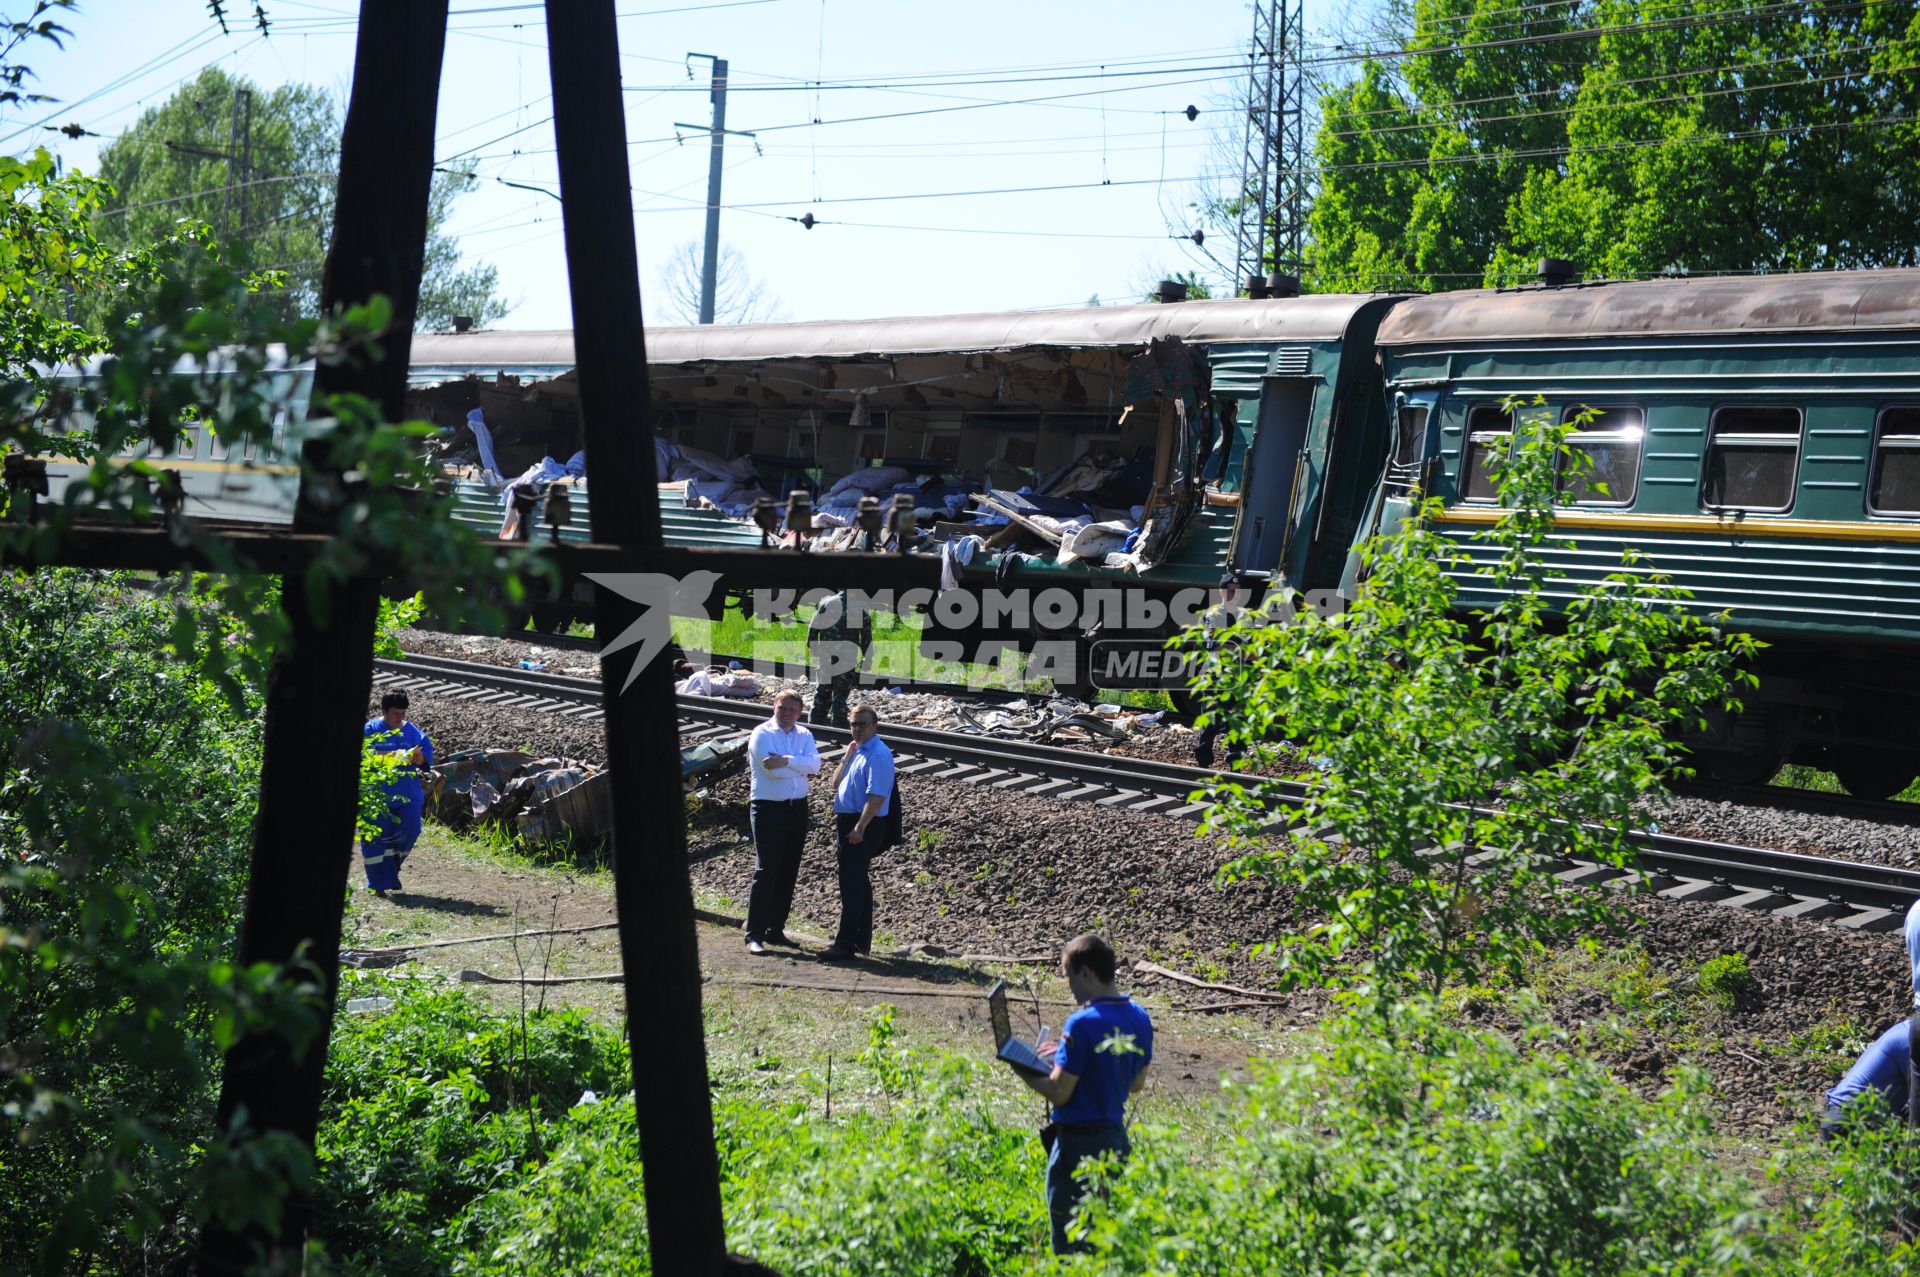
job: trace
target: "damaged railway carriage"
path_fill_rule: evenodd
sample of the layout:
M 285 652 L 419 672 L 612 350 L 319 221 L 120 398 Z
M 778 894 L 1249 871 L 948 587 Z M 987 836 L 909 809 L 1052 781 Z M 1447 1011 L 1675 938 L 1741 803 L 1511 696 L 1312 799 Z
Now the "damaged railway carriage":
M 865 543 L 857 523 L 858 497 L 909 495 L 917 514 L 906 552 L 941 557 L 965 598 L 927 609 L 923 641 L 938 656 L 982 660 L 1007 647 L 1072 646 L 1074 669 L 1037 669 L 1085 691 L 1090 645 L 1099 638 L 1160 638 L 1192 620 L 1191 603 L 1229 571 L 1252 584 L 1281 581 L 1304 590 L 1335 588 L 1387 447 L 1386 415 L 1374 359 L 1373 334 L 1395 297 L 1327 295 L 905 319 L 649 329 L 650 417 L 663 451 L 658 499 L 669 544 L 761 544 L 750 502 L 761 491 L 783 506 L 793 489 L 811 491 L 813 551 Z M 570 333 L 476 332 L 415 338 L 411 411 L 454 428 L 479 409 L 506 477 L 547 456 L 559 463 L 580 445 Z M 501 491 L 465 470 L 457 488 L 474 523 L 496 531 L 505 513 Z M 575 485 L 568 536 L 584 536 L 591 481 Z M 1009 601 L 1054 591 L 1043 614 Z
M 1460 541 L 1500 516 L 1486 464 L 1492 448 L 1517 427 L 1507 401 L 1545 399 L 1545 408 L 1522 408 L 1520 425 L 1542 410 L 1558 421 L 1597 410 L 1570 442 L 1594 459 L 1594 476 L 1608 486 L 1561 511 L 1547 556 L 1572 589 L 1619 570 L 1627 548 L 1692 592 L 1694 607 L 1764 639 L 1758 691 L 1697 750 L 1713 773 L 1739 784 L 1765 778 L 1786 760 L 1832 769 L 1852 794 L 1880 798 L 1901 791 L 1920 771 L 1920 662 L 1913 659 L 1920 640 L 1920 271 L 1904 270 L 1630 282 L 1436 294 L 1399 303 L 1377 334 L 1395 428 L 1394 447 L 1368 523 L 1388 528 L 1405 515 L 1416 482 L 1445 502 L 1437 530 Z M 1460 574 L 1464 603 L 1485 604 L 1484 581 Z

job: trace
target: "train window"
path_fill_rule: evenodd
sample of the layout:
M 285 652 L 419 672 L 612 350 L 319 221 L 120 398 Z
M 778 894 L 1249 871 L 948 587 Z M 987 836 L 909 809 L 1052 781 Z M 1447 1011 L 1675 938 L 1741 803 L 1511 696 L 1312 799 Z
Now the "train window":
M 200 427 L 195 424 L 182 429 L 178 437 L 174 450 L 174 456 L 183 459 L 192 459 L 196 454 L 197 443 Z
M 1766 407 L 1738 407 L 1718 409 L 1712 418 L 1701 504 L 1710 509 L 1737 509 L 1763 511 L 1783 511 L 1791 508 L 1800 447 L 1801 415 L 1798 409 Z
M 1497 485 L 1489 473 L 1489 465 L 1504 449 L 1513 432 L 1513 414 L 1494 405 L 1478 405 L 1470 410 L 1467 421 L 1467 442 L 1462 464 L 1460 489 L 1462 499 L 1469 501 L 1494 501 L 1497 497 Z
M 816 446 L 816 430 L 810 426 L 803 428 L 797 427 L 793 430 L 789 456 L 812 458 L 815 454 Z
M 930 432 L 925 439 L 923 451 L 925 457 L 950 462 L 957 462 L 960 454 L 961 438 L 958 432 L 950 431 Z
M 859 456 L 863 461 L 879 461 L 886 456 L 886 431 L 882 429 L 862 432 L 859 438 Z
M 1027 468 L 1034 466 L 1037 455 L 1037 444 L 1034 438 L 1009 435 L 1001 439 L 1001 459 L 1013 466 Z
M 1868 509 L 1875 514 L 1920 515 L 1920 406 L 1903 406 L 1886 409 L 1881 415 L 1878 425 Z
M 1573 490 L 1581 482 L 1570 473 L 1562 474 L 1561 496 L 1576 504 L 1601 505 L 1629 505 L 1634 501 L 1644 428 L 1644 413 L 1640 407 L 1572 405 L 1565 410 L 1562 421 L 1571 422 L 1582 419 L 1567 438 L 1567 443 L 1590 459 L 1592 467 L 1584 477 L 1584 491 Z
M 733 430 L 731 434 L 729 455 L 735 458 L 751 454 L 755 449 L 756 431 L 754 427 L 741 427 Z
M 1404 405 L 1399 408 L 1397 437 L 1393 459 L 1394 466 L 1404 468 L 1418 467 L 1423 449 L 1429 408 L 1424 405 Z

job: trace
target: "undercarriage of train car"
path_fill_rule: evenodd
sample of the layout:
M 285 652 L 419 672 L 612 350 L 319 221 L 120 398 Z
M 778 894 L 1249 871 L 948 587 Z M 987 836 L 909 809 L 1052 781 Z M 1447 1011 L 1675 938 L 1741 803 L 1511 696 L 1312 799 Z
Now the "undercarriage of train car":
M 1107 631 L 1139 638 L 1169 634 L 1166 600 L 1194 579 L 1161 584 L 1153 573 L 1224 473 L 1237 439 L 1232 403 L 1208 397 L 1208 361 L 1199 347 L 1166 337 L 1131 349 L 1028 346 L 1011 350 L 652 365 L 651 403 L 642 408 L 654 427 L 662 532 L 668 545 L 780 546 L 815 553 L 860 549 L 897 551 L 940 560 L 942 586 L 899 610 L 920 613 L 921 642 L 935 659 L 987 660 L 1006 648 L 1089 641 L 1084 593 L 1121 584 L 1159 596 L 1158 605 L 1134 611 L 1157 623 L 1134 634 L 1122 624 Z M 574 377 L 566 372 L 545 380 L 471 375 L 412 389 L 408 411 L 443 427 L 440 458 L 478 535 L 587 537 L 589 501 L 610 496 L 590 489 Z M 709 598 L 709 612 L 792 609 L 788 601 L 753 594 L 750 583 L 724 582 Z M 1011 572 L 1056 598 L 1041 610 L 1009 604 L 995 589 Z M 586 613 L 568 598 L 536 601 L 531 614 L 545 628 Z M 567 490 L 570 523 L 550 530 L 540 489 Z M 1212 586 L 1223 562 L 1217 557 L 1195 570 Z M 969 606 L 931 606 L 957 588 Z
M 1735 785 L 1762 783 L 1786 764 L 1798 764 L 1833 773 L 1849 794 L 1866 799 L 1886 799 L 1907 789 L 1920 775 L 1920 742 L 1916 742 L 1912 724 L 1920 720 L 1920 671 L 1893 648 L 1881 652 L 1865 646 L 1843 649 L 1798 647 L 1789 640 L 1763 649 L 1755 665 L 1758 686 L 1742 696 L 1740 712 L 1718 716 L 1692 746 L 1702 774 Z

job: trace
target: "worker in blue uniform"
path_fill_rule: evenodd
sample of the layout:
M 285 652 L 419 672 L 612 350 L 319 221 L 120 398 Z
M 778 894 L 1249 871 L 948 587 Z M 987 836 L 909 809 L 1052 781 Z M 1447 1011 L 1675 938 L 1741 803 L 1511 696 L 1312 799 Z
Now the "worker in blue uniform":
M 380 716 L 367 721 L 362 733 L 376 752 L 406 751 L 406 760 L 384 787 L 387 799 L 386 809 L 375 822 L 377 835 L 361 844 L 368 889 L 380 897 L 400 889 L 399 870 L 420 836 L 425 795 L 420 773 L 433 765 L 433 748 L 425 732 L 406 718 L 410 700 L 404 691 L 389 691 L 382 696 Z
M 1879 1093 L 1888 1112 L 1905 1121 L 1910 1101 L 1909 1076 L 1911 1061 L 1910 1022 L 1904 1019 L 1891 1026 L 1872 1042 L 1838 1084 L 1826 1093 L 1826 1111 L 1821 1133 L 1829 1136 L 1840 1127 L 1847 1106 L 1870 1090 Z M 1920 900 L 1909 909 L 1905 924 L 1905 938 L 1909 956 L 1916 1012 L 1920 1014 Z
M 1048 1075 L 1019 1074 L 1026 1085 L 1049 1101 L 1051 1122 L 1041 1135 L 1048 1154 L 1045 1184 L 1053 1254 L 1087 1251 L 1086 1243 L 1069 1239 L 1068 1226 L 1088 1187 L 1075 1173 L 1084 1161 L 1107 1153 L 1124 1162 L 1132 1151 L 1124 1120 L 1127 1099 L 1142 1090 L 1153 1055 L 1153 1027 L 1147 1012 L 1116 987 L 1117 957 L 1105 940 L 1091 933 L 1075 937 L 1063 950 L 1060 969 L 1079 1008 L 1066 1019 L 1058 1043 L 1043 1044 L 1037 1051 L 1043 1060 L 1050 1056 L 1054 1067 Z

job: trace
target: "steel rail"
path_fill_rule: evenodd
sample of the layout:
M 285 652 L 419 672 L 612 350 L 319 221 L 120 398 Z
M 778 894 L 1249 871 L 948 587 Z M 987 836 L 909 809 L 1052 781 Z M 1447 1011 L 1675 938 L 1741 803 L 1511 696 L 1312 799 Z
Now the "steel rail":
M 1920 871 L 1637 830 L 1638 866 L 1629 870 L 1571 858 L 1556 862 L 1555 875 L 1571 883 L 1634 885 L 1665 898 L 1717 903 L 1862 930 L 1892 930 L 1920 895 Z M 1215 780 L 1239 775 L 1150 759 L 1118 758 L 1092 751 L 891 723 L 882 727 L 903 775 L 978 784 L 992 789 L 1092 802 L 1112 809 L 1200 819 L 1212 805 L 1194 796 Z M 404 661 L 376 659 L 375 682 L 539 712 L 561 712 L 589 720 L 601 717 L 598 681 L 438 657 L 410 656 Z M 768 717 L 764 705 L 681 695 L 676 710 L 700 737 L 747 731 Z M 1305 784 L 1283 778 L 1245 776 L 1277 800 L 1276 825 L 1285 824 L 1285 809 L 1305 798 Z M 832 743 L 849 739 L 845 730 L 814 725 L 814 735 Z

